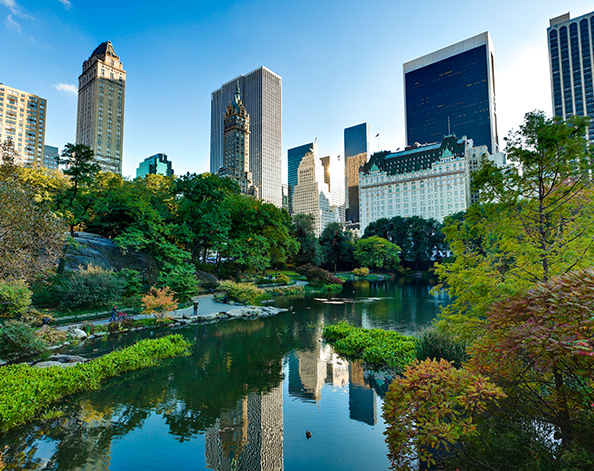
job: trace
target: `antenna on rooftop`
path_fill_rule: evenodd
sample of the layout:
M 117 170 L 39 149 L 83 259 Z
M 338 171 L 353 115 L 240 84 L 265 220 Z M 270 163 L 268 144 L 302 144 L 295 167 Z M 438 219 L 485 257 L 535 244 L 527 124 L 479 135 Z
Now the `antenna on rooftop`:
M 450 123 L 450 118 L 448 115 L 448 136 L 452 135 L 451 134 Z

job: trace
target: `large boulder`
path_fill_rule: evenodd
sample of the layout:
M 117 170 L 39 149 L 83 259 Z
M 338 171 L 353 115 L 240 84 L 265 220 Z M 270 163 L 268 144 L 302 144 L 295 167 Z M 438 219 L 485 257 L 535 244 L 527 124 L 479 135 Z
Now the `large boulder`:
M 82 340 L 86 339 L 88 336 L 86 332 L 80 329 L 76 328 L 69 328 L 68 333 L 71 337 L 75 339 Z

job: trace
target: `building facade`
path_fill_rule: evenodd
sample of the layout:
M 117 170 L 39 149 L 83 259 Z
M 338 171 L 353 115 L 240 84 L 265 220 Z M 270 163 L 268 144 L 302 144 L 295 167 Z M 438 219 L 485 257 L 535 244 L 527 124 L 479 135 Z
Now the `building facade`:
M 474 202 L 475 196 L 470 193 L 471 174 L 479 168 L 481 159 L 485 155 L 499 166 L 506 164 L 502 153 L 489 155 L 487 146 L 474 146 L 473 140 L 465 137 L 458 139 L 454 136 L 447 136 L 439 143 L 409 146 L 405 150 L 391 154 L 379 153 L 373 155 L 360 174 L 361 234 L 370 223 L 382 218 L 420 216 L 426 219 L 435 219 L 441 222 L 446 216 L 465 210 Z
M 302 159 L 298 169 L 298 182 L 293 195 L 293 214 L 310 214 L 314 216 L 314 233 L 318 238 L 326 226 L 333 222 L 340 222 L 337 211 L 333 211 L 330 202 L 331 198 L 330 193 L 329 186 L 324 180 L 324 168 L 321 161 L 317 155 L 312 152 L 308 152 Z
M 79 78 L 77 122 L 76 142 L 88 146 L 94 151 L 96 163 L 100 166 L 102 171 L 108 171 L 121 174 L 122 170 L 123 148 L 124 112 L 126 74 L 122 62 L 115 52 L 111 42 L 107 41 L 98 46 L 83 64 L 82 73 Z
M 329 201 L 332 209 L 338 216 L 341 223 L 345 223 L 345 170 L 344 159 L 338 154 L 328 156 L 320 158 L 320 160 L 324 169 L 324 182 L 328 185 L 329 193 Z
M 44 145 L 43 158 L 43 166 L 50 169 L 59 169 L 59 161 L 60 155 L 58 147 L 51 146 L 47 145 Z
M 45 127 L 47 108 L 47 100 L 34 95 L 0 83 L 0 142 L 12 141 L 16 152 L 20 157 L 20 164 L 30 167 L 39 168 L 43 165 L 43 151 L 45 139 Z
M 499 152 L 495 94 L 494 61 L 494 52 L 489 33 L 486 32 L 406 63 L 403 65 L 404 77 L 405 99 L 406 141 L 410 146 L 416 143 L 441 142 L 444 136 L 454 134 L 471 136 L 477 146 L 486 145 L 490 153 Z
M 238 83 L 243 103 L 250 118 L 250 140 L 249 149 L 250 163 L 249 170 L 252 174 L 252 179 L 260 198 L 266 202 L 273 203 L 279 208 L 282 204 L 282 78 L 263 66 L 247 74 L 239 76 L 224 84 L 211 94 L 211 138 L 210 171 L 216 174 L 224 164 L 224 117 L 227 105 L 232 101 Z
M 293 215 L 293 194 L 298 182 L 298 169 L 302 159 L 308 153 L 312 152 L 316 155 L 318 155 L 317 141 L 292 148 L 287 150 L 288 174 L 288 201 L 289 213 Z
M 359 170 L 368 160 L 370 148 L 369 141 L 369 126 L 366 122 L 344 129 L 345 180 L 345 204 L 346 208 L 345 217 L 346 221 L 357 224 L 359 221 Z
M 245 107 L 241 100 L 239 85 L 237 85 L 236 92 L 233 99 L 227 107 L 224 118 L 224 153 L 223 166 L 219 169 L 218 175 L 223 178 L 230 178 L 239 185 L 241 194 L 258 195 L 252 184 L 252 176 L 249 170 L 250 157 L 249 152 L 250 119 Z
M 594 58 L 594 12 L 592 12 L 570 20 L 570 13 L 559 16 L 550 20 L 550 26 L 547 30 L 550 66 L 553 112 L 555 116 L 565 119 L 572 115 L 589 116 L 593 118 L 588 129 L 588 138 L 590 143 L 594 143 L 594 96 L 592 70 L 592 62 Z
M 171 161 L 169 161 L 167 155 L 163 153 L 158 153 L 147 158 L 142 162 L 139 165 L 136 171 L 136 177 L 144 177 L 149 174 L 154 174 L 166 176 L 173 176 L 174 172 Z

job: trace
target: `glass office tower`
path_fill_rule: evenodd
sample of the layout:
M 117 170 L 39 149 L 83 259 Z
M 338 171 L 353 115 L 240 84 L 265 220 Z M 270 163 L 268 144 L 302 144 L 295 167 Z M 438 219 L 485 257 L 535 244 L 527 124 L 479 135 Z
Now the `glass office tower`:
M 211 138 L 210 171 L 215 175 L 223 165 L 224 143 L 224 133 L 223 124 L 226 107 L 233 100 L 238 83 L 243 103 L 250 117 L 250 142 L 249 146 L 250 168 L 253 183 L 258 189 L 259 197 L 263 200 L 274 204 L 278 207 L 282 207 L 282 120 L 281 116 L 282 106 L 282 78 L 265 67 L 261 67 L 249 73 L 234 78 L 212 93 L 211 98 Z
M 345 217 L 348 222 L 355 223 L 359 223 L 359 170 L 368 160 L 370 148 L 369 141 L 369 126 L 366 122 L 344 129 L 345 174 L 346 199 L 345 202 L 346 208 Z
M 363 123 L 344 129 L 344 146 L 345 158 L 363 153 L 369 153 L 369 125 L 366 123 Z
M 592 75 L 592 60 L 594 56 L 594 11 L 571 20 L 569 12 L 550 20 L 550 26 L 547 30 L 548 39 L 552 92 L 553 114 L 564 119 L 572 115 L 587 116 L 594 118 L 594 98 Z M 588 129 L 589 142 L 594 143 L 594 119 L 592 120 Z
M 498 152 L 498 140 L 496 116 L 493 48 L 488 31 L 479 35 L 404 64 L 406 139 L 408 145 L 440 142 L 448 135 L 466 136 L 474 140 L 475 146 L 486 145 L 490 153 Z
M 289 213 L 293 215 L 293 197 L 295 188 L 298 182 L 298 168 L 303 158 L 307 153 L 312 152 L 317 155 L 317 143 L 311 142 L 313 143 L 306 144 L 292 148 L 288 150 L 288 203 Z

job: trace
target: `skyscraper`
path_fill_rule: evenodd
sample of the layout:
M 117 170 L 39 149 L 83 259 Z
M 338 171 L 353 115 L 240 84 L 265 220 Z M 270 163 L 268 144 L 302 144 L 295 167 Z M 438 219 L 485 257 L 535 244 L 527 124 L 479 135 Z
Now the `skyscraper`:
M 108 41 L 100 44 L 83 64 L 82 73 L 79 80 L 77 124 L 76 142 L 87 145 L 94 151 L 96 161 L 100 166 L 102 171 L 108 171 L 121 174 L 122 168 L 122 163 L 124 108 L 126 73 L 119 57 L 115 53 L 112 43 Z
M 444 136 L 451 135 L 465 136 L 474 140 L 475 146 L 486 145 L 490 153 L 498 152 L 498 139 L 496 113 L 493 46 L 488 31 L 404 64 L 406 139 L 408 145 L 442 142 Z
M 593 118 L 588 129 L 589 142 L 594 143 L 594 98 L 592 72 L 592 60 L 594 56 L 594 12 L 592 12 L 570 20 L 570 13 L 559 16 L 550 20 L 550 26 L 547 30 L 552 90 L 553 114 L 566 120 L 570 115 L 589 116 Z
M 144 161 L 139 164 L 136 173 L 136 177 L 143 177 L 149 174 L 153 174 L 167 176 L 174 176 L 174 171 L 172 167 L 172 162 L 168 160 L 167 155 L 163 153 L 158 153 L 146 158 Z
M 224 118 L 226 107 L 232 101 L 238 83 L 243 103 L 250 117 L 250 142 L 249 146 L 250 166 L 253 182 L 261 199 L 274 204 L 278 207 L 282 207 L 282 116 L 282 78 L 263 66 L 247 74 L 237 77 L 224 84 L 211 94 L 211 145 L 210 168 L 211 173 L 216 173 L 224 164 Z
M 10 139 L 14 145 L 14 150 L 19 154 L 22 164 L 29 167 L 38 168 L 43 165 L 43 153 L 45 134 L 46 106 L 46 100 L 35 95 L 4 85 L 0 83 L 0 143 Z M 2 123 L 3 114 L 5 119 Z
M 224 118 L 224 151 L 223 166 L 218 170 L 218 175 L 224 178 L 230 178 L 239 185 L 241 193 L 256 196 L 257 193 L 252 185 L 252 177 L 249 168 L 249 149 L 250 119 L 245 107 L 241 100 L 239 85 L 237 85 L 236 92 L 233 99 L 227 107 Z
M 306 144 L 292 148 L 287 151 L 288 159 L 288 201 L 289 213 L 293 215 L 293 195 L 298 182 L 298 169 L 302 159 L 308 153 L 312 152 L 317 155 L 317 142 L 311 142 L 313 143 Z
M 365 165 L 368 159 L 369 149 L 369 126 L 366 122 L 344 129 L 345 172 L 346 194 L 345 192 L 346 216 L 346 220 L 355 223 L 359 223 L 359 170 L 361 166 Z

